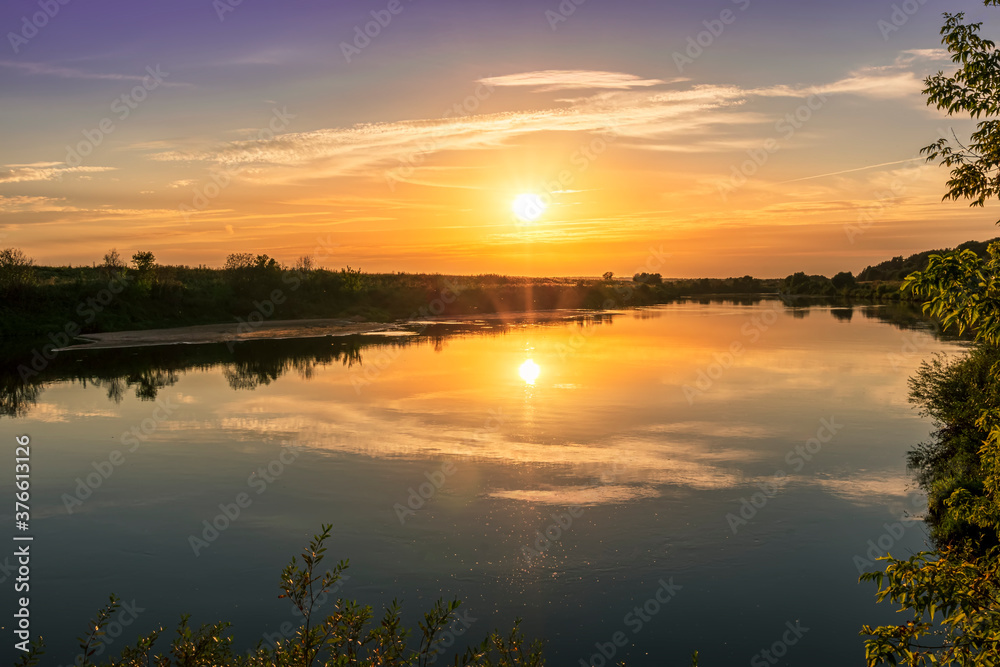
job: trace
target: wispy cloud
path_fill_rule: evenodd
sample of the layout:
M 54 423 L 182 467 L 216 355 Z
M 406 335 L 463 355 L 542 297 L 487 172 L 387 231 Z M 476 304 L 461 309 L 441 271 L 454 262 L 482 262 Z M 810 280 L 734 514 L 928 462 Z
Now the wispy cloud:
M 136 75 L 130 74 L 95 72 L 37 62 L 26 62 L 6 60 L 0 60 L 0 68 L 4 68 L 17 71 L 30 76 L 48 76 L 68 79 L 91 80 L 104 80 L 130 82 L 143 82 L 149 79 L 149 74 Z M 169 87 L 189 86 L 191 84 L 173 81 L 164 81 L 157 84 Z
M 628 89 L 636 87 L 647 87 L 688 80 L 683 78 L 673 79 L 669 82 L 657 79 L 646 79 L 630 74 L 615 72 L 583 70 L 542 70 L 480 79 L 476 82 L 494 86 L 538 87 L 543 92 L 560 90 L 593 88 L 602 89 Z
M 155 160 L 213 163 L 244 171 L 243 178 L 272 183 L 365 173 L 375 166 L 396 164 L 402 156 L 424 156 L 442 152 L 495 149 L 532 133 L 594 133 L 611 131 L 635 148 L 683 151 L 686 145 L 704 152 L 730 150 L 742 127 L 766 122 L 764 116 L 745 107 L 754 100 L 789 97 L 803 99 L 815 93 L 853 95 L 875 98 L 905 97 L 919 90 L 920 83 L 914 74 L 892 66 L 859 71 L 841 80 L 813 87 L 783 85 L 748 89 L 737 86 L 697 85 L 681 90 L 649 90 L 650 86 L 663 82 L 616 73 L 554 70 L 482 79 L 494 85 L 555 86 L 566 88 L 587 85 L 620 86 L 574 99 L 560 101 L 564 106 L 442 119 L 404 120 L 286 134 L 267 141 L 239 141 L 195 151 L 167 151 L 151 156 Z
M 858 172 L 887 166 L 891 166 L 915 162 L 926 162 L 926 158 L 921 157 L 901 160 L 870 165 L 844 170 L 816 175 L 799 178 L 781 182 L 778 185 L 822 178 L 826 177 Z
M 4 196 L 0 195 L 0 213 L 23 212 L 60 212 L 74 209 L 71 207 L 66 206 L 64 198 L 56 198 L 41 196 L 26 196 L 22 195 L 14 196 Z
M 896 72 L 890 69 L 874 68 L 862 70 L 849 77 L 825 86 L 820 87 L 818 92 L 825 94 L 851 94 L 882 99 L 895 99 L 909 97 L 918 95 L 923 88 L 923 80 L 912 72 Z
M 81 174 L 112 171 L 117 169 L 113 167 L 87 166 L 67 167 L 60 163 L 43 162 L 23 165 L 6 165 L 0 168 L 0 183 L 13 183 L 37 181 L 58 181 L 70 174 Z
M 948 50 L 941 48 L 933 48 L 931 49 L 914 49 L 902 51 L 897 59 L 897 63 L 901 65 L 907 65 L 918 60 L 933 61 L 951 61 L 951 55 Z

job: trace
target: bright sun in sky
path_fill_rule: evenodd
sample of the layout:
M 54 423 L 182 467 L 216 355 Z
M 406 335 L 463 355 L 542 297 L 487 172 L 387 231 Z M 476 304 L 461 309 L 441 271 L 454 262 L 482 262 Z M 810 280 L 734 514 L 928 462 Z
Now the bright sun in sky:
M 512 209 L 516 217 L 523 222 L 535 222 L 543 215 L 546 209 L 546 205 L 542 198 L 536 194 L 525 193 L 517 196 L 512 203 Z

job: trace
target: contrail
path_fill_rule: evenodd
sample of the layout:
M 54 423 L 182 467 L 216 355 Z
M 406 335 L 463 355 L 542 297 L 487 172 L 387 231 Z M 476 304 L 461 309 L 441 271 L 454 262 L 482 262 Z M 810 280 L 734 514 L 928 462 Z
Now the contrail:
M 902 164 L 909 162 L 926 160 L 922 157 L 918 157 L 899 161 L 889 162 L 841 171 L 794 179 L 778 183 L 779 184 L 784 184 L 809 180 L 830 176 L 856 172 L 881 167 Z

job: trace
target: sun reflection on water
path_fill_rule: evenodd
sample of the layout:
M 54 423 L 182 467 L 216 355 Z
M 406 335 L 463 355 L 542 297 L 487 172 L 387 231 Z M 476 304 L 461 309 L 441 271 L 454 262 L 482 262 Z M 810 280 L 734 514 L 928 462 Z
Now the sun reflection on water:
M 541 370 L 537 363 L 536 363 L 530 358 L 519 367 L 519 375 L 528 385 L 534 385 L 540 374 Z

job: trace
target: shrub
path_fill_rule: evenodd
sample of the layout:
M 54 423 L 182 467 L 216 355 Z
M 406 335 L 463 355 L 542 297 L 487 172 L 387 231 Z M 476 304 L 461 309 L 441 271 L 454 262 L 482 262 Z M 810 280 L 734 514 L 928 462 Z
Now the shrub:
M 164 653 L 154 653 L 162 628 L 138 639 L 135 645 L 126 647 L 119 656 L 103 663 L 104 667 L 136 667 L 153 664 L 159 667 L 184 667 L 198 665 L 217 667 L 337 667 L 344 665 L 403 667 L 426 667 L 446 652 L 445 631 L 454 619 L 461 601 L 446 602 L 440 599 L 425 614 L 415 646 L 410 641 L 412 631 L 402 626 L 400 605 L 395 601 L 384 610 L 379 621 L 372 626 L 373 610 L 354 601 L 336 600 L 332 614 L 323 619 L 315 618 L 328 595 L 343 578 L 349 563 L 344 559 L 331 569 L 321 570 L 332 525 L 325 525 L 301 553 L 301 563 L 294 557 L 281 573 L 279 598 L 288 598 L 302 615 L 301 626 L 288 638 L 278 640 L 272 648 L 259 644 L 245 655 L 234 651 L 228 623 L 205 624 L 196 630 L 188 626 L 189 616 L 182 616 L 174 640 Z M 455 664 L 470 667 L 540 667 L 544 664 L 540 641 L 527 645 L 516 621 L 511 632 L 505 636 L 496 632 L 455 659 Z M 92 661 L 100 638 L 120 603 L 113 594 L 109 602 L 89 625 L 89 632 L 79 639 L 82 652 L 76 663 L 79 667 L 97 667 Z M 36 666 L 45 650 L 40 638 L 17 663 L 18 667 Z

